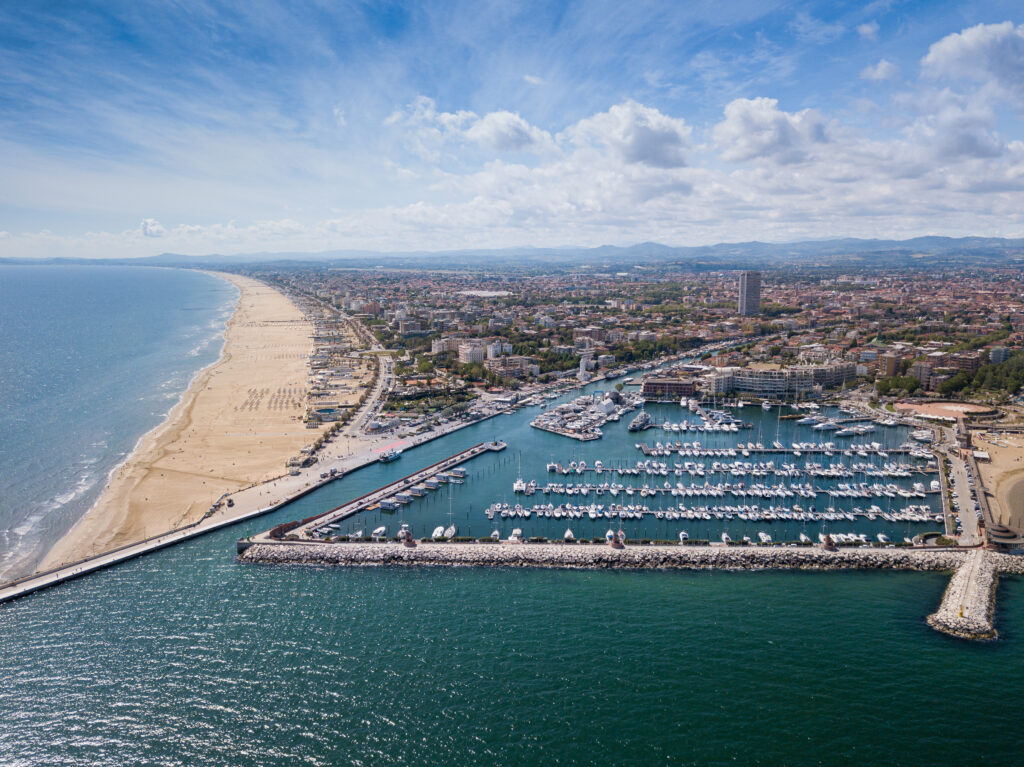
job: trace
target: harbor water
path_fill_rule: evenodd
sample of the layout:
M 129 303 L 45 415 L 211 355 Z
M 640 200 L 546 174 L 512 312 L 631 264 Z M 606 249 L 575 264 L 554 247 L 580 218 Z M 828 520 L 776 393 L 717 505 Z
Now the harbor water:
M 568 529 L 576 539 L 603 539 L 610 527 L 621 528 L 629 539 L 677 540 L 682 531 L 692 540 L 720 540 L 723 532 L 736 541 L 764 533 L 776 541 L 797 541 L 802 533 L 816 542 L 818 533 L 863 535 L 875 543 L 880 532 L 894 542 L 943 528 L 941 521 L 885 520 L 910 506 L 933 517 L 941 513 L 940 493 L 930 490 L 938 475 L 932 462 L 897 451 L 900 445 L 909 444 L 910 428 L 864 423 L 874 429 L 862 435 L 839 436 L 796 421 L 813 411 L 776 407 L 767 412 L 757 405 L 728 410 L 749 427 L 733 432 L 665 432 L 662 423 L 699 422 L 694 413 L 674 404 L 648 404 L 647 409 L 659 427 L 640 432 L 627 431 L 633 414 L 603 425 L 604 438 L 583 443 L 529 426 L 539 406 L 472 427 L 454 437 L 419 448 L 399 461 L 405 475 L 468 445 L 473 438 L 500 438 L 510 445 L 504 453 L 484 455 L 466 464 L 466 482 L 425 489 L 395 510 L 379 509 L 348 518 L 331 532 L 336 535 L 368 534 L 383 525 L 392 536 L 406 523 L 415 537 L 429 537 L 437 527 L 456 525 L 458 536 L 483 537 L 497 531 L 502 539 L 518 528 L 526 536 L 561 540 Z M 340 502 L 384 484 L 384 477 L 395 476 L 395 468 L 379 466 L 335 484 L 322 495 Z M 700 444 L 702 452 L 730 450 L 731 455 L 646 456 L 636 445 L 666 443 Z M 512 491 L 519 477 L 542 488 L 552 483 L 590 486 L 586 495 L 536 491 L 529 495 Z M 749 494 L 755 484 L 768 488 L 810 486 L 817 494 L 762 497 Z M 757 513 L 773 509 L 819 516 L 831 510 L 833 519 L 764 519 Z M 867 498 L 827 494 L 843 485 L 879 486 Z M 530 517 L 486 513 L 495 503 L 534 510 Z M 835 444 L 827 453 L 808 450 L 793 452 L 792 444 Z M 296 504 L 296 517 L 317 513 L 319 500 Z M 820 418 L 851 418 L 835 408 L 821 408 Z M 554 516 L 546 506 L 565 509 L 571 503 L 580 514 Z M 703 518 L 669 518 L 665 512 L 699 512 Z M 704 485 L 731 487 L 720 496 L 708 496 Z M 647 466 L 636 475 L 620 475 L 618 468 L 636 468 L 638 463 Z M 583 462 L 589 467 L 583 472 L 551 470 L 554 463 L 567 470 Z M 898 492 L 911 493 L 915 485 L 924 486 L 924 496 L 902 497 Z M 550 402 L 549 408 L 579 396 L 574 391 Z M 597 487 L 614 483 L 635 492 L 601 490 Z M 583 389 L 595 394 L 612 384 L 598 383 Z M 622 507 L 635 510 L 633 515 L 608 517 Z M 780 452 L 771 447 L 775 441 L 789 448 Z M 599 507 L 596 520 L 585 511 Z M 765 450 L 744 447 L 750 443 L 761 444 Z M 840 511 L 854 518 L 834 519 Z M 606 470 L 594 473 L 599 461 Z
M 932 632 L 924 618 L 939 604 L 948 576 L 923 573 L 684 572 L 658 573 L 479 569 L 270 567 L 237 564 L 234 540 L 272 525 L 323 511 L 484 440 L 503 439 L 510 447 L 469 461 L 464 485 L 447 485 L 389 514 L 372 512 L 350 523 L 364 528 L 408 522 L 419 536 L 451 519 L 462 534 L 485 535 L 496 527 L 558 537 L 569 524 L 582 535 L 604 535 L 608 521 L 486 518 L 488 504 L 557 502 L 547 496 L 517 497 L 511 485 L 518 478 L 565 482 L 545 468 L 549 460 L 630 465 L 644 458 L 634 445 L 669 437 L 661 432 L 627 433 L 625 420 L 606 426 L 604 439 L 584 444 L 528 427 L 536 408 L 485 421 L 335 481 L 264 519 L 244 523 L 0 606 L 0 764 L 422 765 L 725 765 L 951 765 L 1016 763 L 1018 747 L 1008 735 L 1024 715 L 1024 702 L 1012 692 L 1024 683 L 1024 589 L 1018 579 L 1002 578 L 996 618 L 1002 640 L 975 646 Z M 764 528 L 779 541 L 804 528 L 791 522 L 667 521 L 647 518 L 622 522 L 629 536 L 669 537 L 685 526 L 692 537 L 711 537 L 727 528 L 734 539 Z M 670 435 L 682 441 L 764 442 L 833 439 L 751 407 L 740 416 L 755 428 L 736 434 Z M 827 524 L 836 531 L 905 534 L 907 526 L 860 518 Z M 905 430 L 881 428 L 852 441 L 899 445 Z M 656 423 L 687 417 L 678 405 L 651 406 Z M 897 500 L 832 499 L 822 495 L 816 506 L 887 504 Z M 202 301 L 212 321 L 226 296 L 213 290 Z M 111 319 L 85 313 L 81 322 L 109 328 Z M 880 482 L 930 482 L 931 474 Z M 670 500 L 630 498 L 656 509 Z M 767 503 L 759 499 L 715 499 L 720 503 Z M 616 481 L 653 484 L 655 478 L 635 477 Z M 609 503 L 592 495 L 574 503 Z M 910 524 L 911 534 L 938 526 Z

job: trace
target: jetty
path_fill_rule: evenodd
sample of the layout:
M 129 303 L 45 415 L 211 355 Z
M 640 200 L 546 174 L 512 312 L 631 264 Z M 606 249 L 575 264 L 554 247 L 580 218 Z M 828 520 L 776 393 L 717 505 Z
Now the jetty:
M 266 540 L 240 548 L 239 562 L 272 565 L 354 566 L 515 567 L 558 569 L 716 570 L 748 571 L 781 570 L 835 571 L 848 570 L 889 570 L 955 573 L 938 611 L 926 620 L 936 630 L 964 639 L 988 639 L 996 636 L 992 623 L 994 586 L 997 573 L 1024 574 L 1024 557 L 974 550 L 923 548 L 840 548 L 833 550 L 815 546 L 632 545 L 619 549 L 604 544 L 496 542 L 457 543 L 421 542 L 414 549 L 395 542 L 368 543 Z
M 928 617 L 928 623 L 937 630 L 959 638 L 976 640 L 993 639 L 997 637 L 993 619 L 997 576 L 997 569 L 990 552 L 976 549 L 966 556 L 950 581 L 938 611 Z

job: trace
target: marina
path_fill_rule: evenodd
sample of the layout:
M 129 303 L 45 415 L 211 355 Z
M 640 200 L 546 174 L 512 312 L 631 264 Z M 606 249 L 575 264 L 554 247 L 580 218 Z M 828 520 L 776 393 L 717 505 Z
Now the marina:
M 883 418 L 872 421 L 872 441 L 813 441 L 814 425 L 851 415 L 833 406 L 801 407 L 814 415 L 809 423 L 779 418 L 780 408 L 737 402 L 732 422 L 749 424 L 749 430 L 704 433 L 699 441 L 634 442 L 626 419 L 605 421 L 603 440 L 588 441 L 567 455 L 559 436 L 547 436 L 533 425 L 500 430 L 508 444 L 524 446 L 469 467 L 464 484 L 430 489 L 430 468 L 409 477 L 407 486 L 382 488 L 341 511 L 290 534 L 309 539 L 348 541 L 384 524 L 390 540 L 401 532 L 422 542 L 454 527 L 460 539 L 605 541 L 614 528 L 628 541 L 729 541 L 736 544 L 806 545 L 828 541 L 845 546 L 916 546 L 945 529 L 941 491 L 935 458 L 925 443 L 911 438 L 911 428 Z M 594 383 L 585 394 L 567 392 L 552 406 L 572 405 L 572 411 L 606 399 Z M 680 412 L 678 403 L 649 403 L 637 414 L 664 423 L 668 414 Z M 768 447 L 761 436 L 766 433 L 778 438 Z

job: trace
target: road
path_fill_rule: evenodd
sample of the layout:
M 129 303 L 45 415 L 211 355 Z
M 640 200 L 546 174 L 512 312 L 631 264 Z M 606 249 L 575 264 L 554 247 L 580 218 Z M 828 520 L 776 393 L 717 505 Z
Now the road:
M 975 498 L 969 484 L 966 463 L 955 453 L 951 453 L 949 457 L 951 466 L 950 475 L 952 482 L 954 495 L 957 499 L 963 532 L 960 537 L 961 545 L 966 546 L 980 545 L 983 541 L 975 511 Z

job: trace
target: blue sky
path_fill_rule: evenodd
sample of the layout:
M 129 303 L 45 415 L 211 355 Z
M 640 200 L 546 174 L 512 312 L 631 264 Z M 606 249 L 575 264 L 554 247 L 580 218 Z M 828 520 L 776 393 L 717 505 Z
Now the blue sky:
M 11 2 L 0 8 L 0 254 L 30 256 L 138 256 L 167 251 L 194 253 L 367 248 L 386 250 L 661 242 L 684 245 L 753 239 L 778 241 L 831 236 L 1024 235 L 1024 12 L 1018 2 L 718 2 L 572 3 L 112 2 Z

